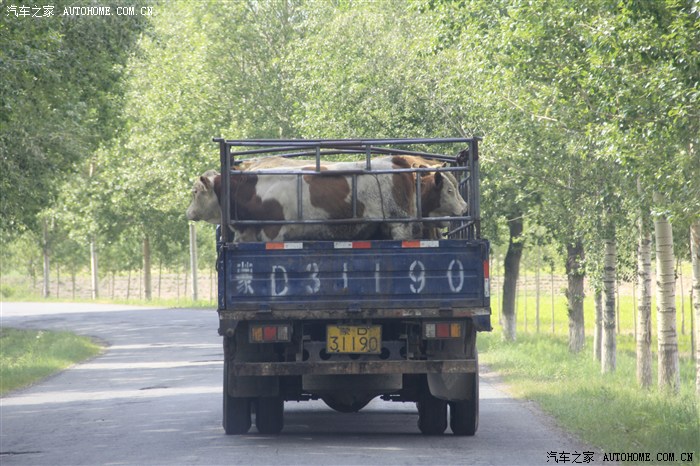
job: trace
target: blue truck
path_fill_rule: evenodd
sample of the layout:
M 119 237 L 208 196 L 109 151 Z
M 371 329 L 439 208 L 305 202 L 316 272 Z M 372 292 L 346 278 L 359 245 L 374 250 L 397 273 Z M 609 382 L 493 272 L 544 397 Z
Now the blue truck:
M 442 435 L 449 425 L 454 435 L 474 435 L 478 426 L 479 387 L 476 337 L 478 331 L 490 331 L 489 242 L 480 236 L 480 223 L 478 138 L 307 140 L 229 140 L 218 138 L 222 174 L 241 175 L 238 164 L 261 157 L 308 158 L 316 162 L 315 174 L 322 175 L 321 164 L 328 160 L 353 157 L 366 162 L 363 169 L 347 176 L 373 176 L 372 159 L 389 155 L 404 155 L 443 163 L 439 166 L 409 168 L 416 180 L 428 172 L 450 171 L 458 181 L 460 193 L 468 207 L 461 217 L 437 218 L 421 216 L 420 186 L 416 195 L 418 208 L 415 216 L 390 220 L 431 226 L 441 234 L 432 238 L 319 241 L 244 242 L 235 240 L 234 229 L 260 225 L 264 222 L 239 219 L 230 204 L 231 184 L 229 177 L 221 176 L 221 226 L 217 231 L 218 310 L 220 334 L 224 345 L 223 424 L 226 434 L 244 434 L 251 429 L 253 415 L 258 433 L 276 434 L 284 428 L 284 401 L 321 400 L 339 412 L 357 412 L 376 397 L 396 402 L 416 402 L 419 429 L 424 435 Z M 357 209 L 353 198 L 352 218 L 331 220 L 335 222 L 387 222 L 386 218 L 354 218 Z M 300 177 L 310 175 L 308 169 L 294 173 Z M 302 223 L 311 220 L 300 218 L 290 221 Z

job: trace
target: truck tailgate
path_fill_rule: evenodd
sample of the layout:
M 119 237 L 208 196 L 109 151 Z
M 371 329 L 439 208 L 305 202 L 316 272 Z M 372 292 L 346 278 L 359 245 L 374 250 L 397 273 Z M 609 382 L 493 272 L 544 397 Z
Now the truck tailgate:
M 457 240 L 417 241 L 374 241 L 342 242 L 322 241 L 304 242 L 228 244 L 220 248 L 219 263 L 220 310 L 238 311 L 313 310 L 318 309 L 329 310 L 364 311 L 376 309 L 414 309 L 429 308 L 447 310 L 489 307 L 488 262 L 488 242 L 484 240 Z

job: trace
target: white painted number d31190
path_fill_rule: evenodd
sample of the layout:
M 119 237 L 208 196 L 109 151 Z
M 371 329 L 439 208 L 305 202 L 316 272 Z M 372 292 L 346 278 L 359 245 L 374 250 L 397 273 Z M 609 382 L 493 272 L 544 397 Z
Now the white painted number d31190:
M 306 285 L 306 290 L 308 294 L 315 294 L 319 291 L 321 286 L 321 282 L 318 277 L 319 272 L 319 268 L 317 263 L 309 263 L 306 268 L 306 271 L 310 274 L 309 279 L 311 280 L 311 284 Z
M 450 263 L 448 267 L 447 273 L 447 277 L 448 281 L 451 291 L 456 293 L 461 291 L 464 284 L 464 268 L 462 262 L 454 258 Z M 455 274 L 458 276 L 455 278 Z
M 293 287 L 290 281 L 290 274 L 283 265 L 272 265 L 269 276 L 269 288 L 271 297 L 288 296 Z M 314 295 L 319 293 L 323 285 L 321 268 L 316 262 L 306 263 L 305 274 L 302 278 L 301 286 L 306 295 Z M 253 276 L 253 264 L 249 262 L 241 262 L 236 264 L 235 278 L 238 294 L 255 294 Z M 462 261 L 458 259 L 451 259 L 444 276 L 451 292 L 456 293 L 462 292 L 465 284 L 465 270 Z M 425 290 L 429 278 L 424 263 L 419 260 L 414 260 L 408 269 L 409 288 L 412 293 L 419 294 Z M 376 261 L 374 269 L 374 283 L 375 293 L 380 294 L 385 285 L 380 263 Z M 341 273 L 343 292 L 347 292 L 351 283 L 348 263 L 343 261 Z M 488 297 L 488 280 L 485 292 Z M 436 275 L 433 279 L 440 280 Z M 295 276 L 292 271 L 291 276 Z
M 288 284 L 288 275 L 286 270 L 283 266 L 279 265 L 274 265 L 271 272 L 270 277 L 270 288 L 272 296 L 284 296 L 288 293 L 289 289 Z M 277 283 L 281 281 L 281 286 Z
M 414 282 L 410 284 L 410 288 L 412 292 L 418 294 L 424 289 L 425 285 L 425 267 L 422 262 L 415 260 L 411 265 L 409 271 L 409 278 Z

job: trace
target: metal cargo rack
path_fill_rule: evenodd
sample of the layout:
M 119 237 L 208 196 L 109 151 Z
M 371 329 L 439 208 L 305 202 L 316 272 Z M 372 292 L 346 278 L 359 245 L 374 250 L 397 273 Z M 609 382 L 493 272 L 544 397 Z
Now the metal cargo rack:
M 221 174 L 228 173 L 233 176 L 265 174 L 270 176 L 275 174 L 297 176 L 298 218 L 285 220 L 242 220 L 231 216 L 230 194 L 231 184 L 229 176 L 222 176 L 222 225 L 237 226 L 257 226 L 291 224 L 339 224 L 395 222 L 450 222 L 447 239 L 480 239 L 480 206 L 478 154 L 478 145 L 480 138 L 470 138 L 435 138 L 306 140 L 302 139 L 260 139 L 238 140 L 214 139 L 220 146 Z M 416 186 L 416 200 L 417 216 L 408 218 L 357 218 L 357 177 L 364 175 L 391 174 L 403 172 L 415 173 Z M 352 218 L 334 219 L 302 219 L 302 176 L 350 176 L 352 180 Z M 465 216 L 437 217 L 423 217 L 421 202 L 421 173 L 452 172 L 458 181 L 461 195 L 467 202 L 468 208 Z M 234 168 L 242 162 L 253 159 L 258 160 L 267 157 L 282 157 L 286 158 L 311 157 L 315 160 L 315 170 L 280 170 L 268 169 L 264 171 L 252 170 L 242 172 Z M 404 155 L 416 156 L 447 163 L 442 167 L 416 168 L 391 170 L 373 170 L 372 158 L 376 156 Z M 364 156 L 365 166 L 358 170 L 320 170 L 325 157 L 340 156 Z M 419 146 L 459 147 L 455 155 L 413 149 Z M 224 244 L 233 241 L 231 228 L 221 228 L 221 239 Z

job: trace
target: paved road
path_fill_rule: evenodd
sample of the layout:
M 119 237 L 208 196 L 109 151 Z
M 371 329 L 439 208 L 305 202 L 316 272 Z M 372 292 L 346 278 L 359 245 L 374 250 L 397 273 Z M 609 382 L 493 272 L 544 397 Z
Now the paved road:
M 558 428 L 532 405 L 509 397 L 493 373 L 481 370 L 480 428 L 475 437 L 424 437 L 418 431 L 415 404 L 374 401 L 357 414 L 336 413 L 321 402 L 285 403 L 285 428 L 280 436 L 260 436 L 253 427 L 249 436 L 225 436 L 221 427 L 222 352 L 215 311 L 152 309 L 110 305 L 1 303 L 1 325 L 14 327 L 69 330 L 99 338 L 108 346 L 101 356 L 63 372 L 32 387 L 0 399 L 0 463 L 4 465 L 258 465 L 397 464 L 548 465 L 548 452 L 568 453 L 593 451 L 595 464 L 602 460 L 600 450 L 584 445 Z

